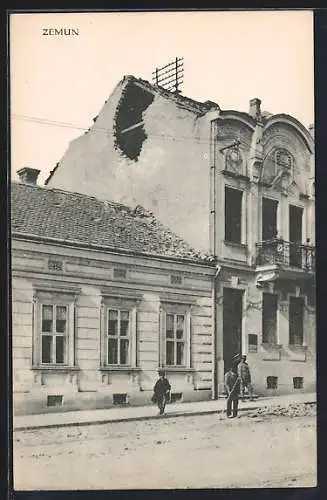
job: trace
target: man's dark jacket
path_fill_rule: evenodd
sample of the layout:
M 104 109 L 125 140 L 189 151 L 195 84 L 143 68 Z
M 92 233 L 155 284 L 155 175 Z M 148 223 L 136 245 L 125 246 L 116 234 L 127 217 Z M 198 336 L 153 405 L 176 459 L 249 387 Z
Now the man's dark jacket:
M 236 373 L 232 371 L 228 371 L 225 375 L 225 381 L 224 379 L 225 384 L 225 388 L 228 395 L 232 392 L 231 396 L 235 396 L 239 395 L 240 391 L 240 382 L 241 382 L 240 378 L 237 373 Z
M 167 378 L 159 378 L 155 385 L 153 390 L 154 392 L 154 394 L 157 400 L 162 398 L 171 388 L 170 384 Z

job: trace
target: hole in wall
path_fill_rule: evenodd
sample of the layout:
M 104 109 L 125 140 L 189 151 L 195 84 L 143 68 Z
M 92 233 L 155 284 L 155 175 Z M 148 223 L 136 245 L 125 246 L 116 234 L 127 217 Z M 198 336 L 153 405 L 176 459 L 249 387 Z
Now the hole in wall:
M 117 110 L 115 122 L 115 133 L 116 147 L 126 156 L 132 160 L 137 160 L 142 148 L 144 142 L 147 137 L 143 125 L 143 113 L 150 105 L 154 99 L 154 95 L 134 85 L 130 85 L 125 88 Z

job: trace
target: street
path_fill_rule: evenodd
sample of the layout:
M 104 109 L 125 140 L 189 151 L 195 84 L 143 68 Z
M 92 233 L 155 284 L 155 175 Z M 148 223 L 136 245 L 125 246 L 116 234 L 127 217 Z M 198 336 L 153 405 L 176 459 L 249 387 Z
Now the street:
M 223 413 L 173 418 L 160 417 L 156 420 L 128 421 L 98 425 L 68 427 L 22 431 L 15 431 L 13 439 L 15 490 L 126 489 L 213 488 L 316 486 L 316 404 L 298 404 L 284 407 L 265 408 L 240 412 L 237 419 L 227 419 Z

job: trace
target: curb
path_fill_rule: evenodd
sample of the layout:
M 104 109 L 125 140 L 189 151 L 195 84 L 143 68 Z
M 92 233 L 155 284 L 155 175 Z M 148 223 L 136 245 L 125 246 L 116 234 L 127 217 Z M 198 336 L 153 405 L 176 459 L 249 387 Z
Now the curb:
M 95 425 L 100 425 L 108 423 L 116 423 L 136 421 L 152 420 L 162 418 L 157 415 L 148 415 L 146 416 L 142 416 L 128 417 L 112 419 L 108 418 L 99 420 L 90 420 L 82 422 L 67 422 L 52 424 L 30 425 L 25 426 L 13 427 L 13 431 L 21 431 L 43 429 L 70 427 L 76 426 L 77 427 Z M 222 414 L 226 412 L 226 409 L 209 409 L 207 410 L 197 410 L 189 412 L 185 411 L 165 414 L 163 418 L 174 418 L 190 416 L 197 416 L 211 414 Z M 257 405 L 259 406 L 245 407 L 239 407 L 239 412 L 252 410 L 256 410 L 267 407 L 267 405 Z M 304 401 L 286 404 L 288 406 L 295 404 L 316 404 L 316 400 L 307 400 L 309 401 Z M 276 401 L 276 404 L 268 406 L 275 407 L 281 406 Z

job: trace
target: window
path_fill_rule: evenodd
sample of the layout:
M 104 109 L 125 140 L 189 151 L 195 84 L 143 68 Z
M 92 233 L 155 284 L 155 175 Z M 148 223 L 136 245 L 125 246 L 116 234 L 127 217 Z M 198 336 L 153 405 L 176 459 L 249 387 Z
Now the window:
M 185 331 L 185 315 L 177 314 L 166 314 L 166 365 L 181 366 L 185 365 L 185 342 L 186 338 Z
M 41 317 L 41 364 L 63 364 L 66 362 L 67 352 L 66 348 L 67 340 L 67 319 L 68 313 L 66 305 L 56 305 L 42 304 Z
M 78 288 L 58 285 L 56 288 L 48 284 L 43 284 L 34 288 L 33 312 L 33 368 L 49 367 L 56 368 L 75 368 L 75 346 L 74 342 L 75 318 L 75 311 L 77 296 L 80 291 Z
M 269 344 L 273 345 L 277 343 L 277 308 L 278 300 L 276 294 L 267 293 L 263 293 L 262 321 L 262 336 L 263 334 L 262 342 L 265 344 Z
M 248 351 L 251 353 L 256 353 L 258 349 L 258 336 L 254 334 L 248 334 Z
M 274 376 L 268 376 L 266 380 L 267 388 L 268 389 L 277 389 L 278 385 L 278 377 Z
M 181 392 L 177 392 L 179 393 L 171 393 L 171 396 L 170 403 L 175 403 L 179 401 L 182 401 L 183 397 L 183 393 Z
M 104 297 L 102 302 L 101 323 L 102 338 L 101 359 L 101 366 L 104 368 L 108 367 L 112 369 L 116 368 L 119 369 L 136 367 L 136 347 L 137 341 L 136 337 L 137 333 L 136 328 L 137 313 L 136 306 L 136 300 L 125 298 Z
M 239 190 L 227 187 L 225 187 L 225 241 L 232 243 L 241 244 L 242 238 L 242 202 L 243 192 Z
M 293 385 L 294 389 L 303 389 L 303 377 L 293 377 Z
M 262 240 L 265 241 L 270 240 L 276 238 L 277 234 L 277 217 L 278 201 L 267 198 L 262 198 Z
M 191 317 L 190 306 L 183 306 L 175 304 L 177 305 L 165 305 L 161 313 L 162 333 L 160 347 L 160 365 L 162 366 L 180 368 L 190 368 L 190 333 Z
M 130 310 L 111 309 L 108 309 L 107 340 L 107 365 L 130 365 Z
M 48 395 L 47 398 L 47 407 L 63 406 L 63 395 Z
M 289 305 L 289 345 L 296 345 L 300 346 L 303 345 L 303 331 L 304 309 L 304 299 L 301 297 L 292 297 L 291 295 Z
M 125 393 L 114 393 L 113 396 L 113 404 L 116 405 L 127 405 L 128 403 L 128 395 Z

